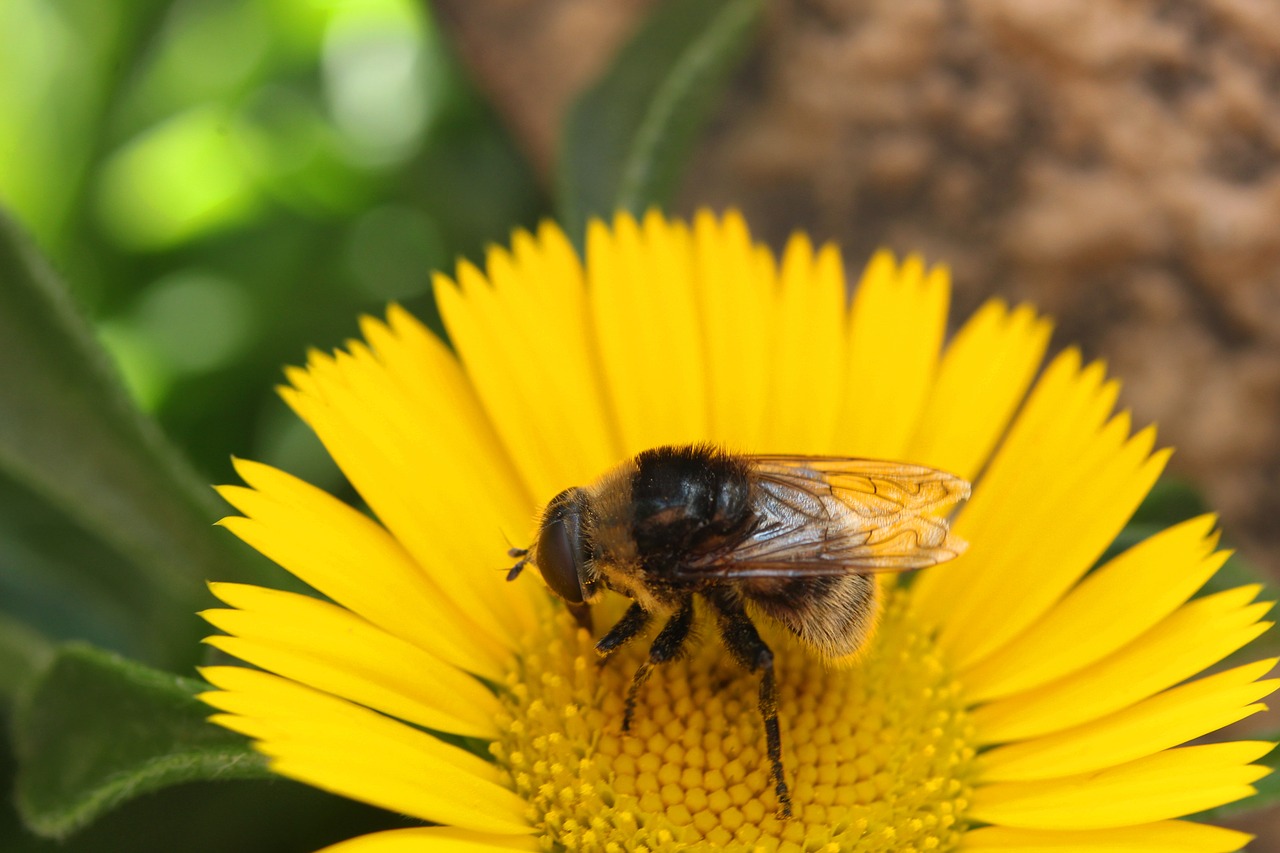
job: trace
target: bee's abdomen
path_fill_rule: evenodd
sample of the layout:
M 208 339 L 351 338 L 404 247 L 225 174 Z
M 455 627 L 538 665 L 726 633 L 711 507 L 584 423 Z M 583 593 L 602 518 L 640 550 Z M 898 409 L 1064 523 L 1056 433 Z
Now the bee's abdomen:
M 866 642 L 874 631 L 878 603 L 878 585 L 874 575 L 849 574 L 844 576 L 795 578 L 765 578 L 744 582 L 741 587 L 744 595 L 766 615 L 781 623 L 820 654 L 828 659 L 838 659 L 857 652 Z
M 640 561 L 649 572 L 661 573 L 745 524 L 748 518 L 750 485 L 745 462 L 710 446 L 664 447 L 643 452 L 637 457 L 632 486 L 632 533 Z

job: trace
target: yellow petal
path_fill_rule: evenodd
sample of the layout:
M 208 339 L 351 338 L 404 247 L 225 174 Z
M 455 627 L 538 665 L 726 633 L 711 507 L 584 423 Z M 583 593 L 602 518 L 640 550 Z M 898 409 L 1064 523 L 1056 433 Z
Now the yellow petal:
M 354 440 L 392 461 L 401 480 L 434 482 L 443 475 L 467 476 L 467 484 L 485 496 L 503 526 L 524 524 L 530 510 L 529 494 L 511 474 L 511 464 L 456 359 L 440 341 L 402 310 L 389 312 L 389 319 L 398 322 L 395 327 L 367 316 L 361 324 L 369 342 L 349 341 L 348 352 L 339 351 L 332 356 L 312 352 L 308 371 L 287 372 L 297 389 L 328 407 L 338 408 L 350 434 L 344 445 L 350 450 Z
M 281 392 L 285 400 L 311 425 L 370 508 L 442 591 L 482 628 L 514 645 L 533 619 L 531 593 L 536 586 L 510 587 L 504 581 L 507 548 L 527 536 L 534 509 L 527 503 L 520 518 L 502 511 L 503 500 L 492 500 L 484 482 L 470 478 L 470 461 L 461 448 L 423 443 L 432 433 L 412 437 L 408 424 L 400 434 L 382 422 L 379 407 L 369 395 L 373 385 L 367 377 L 377 372 L 366 350 L 356 347 L 356 356 L 312 354 L 306 374 L 290 373 L 297 390 Z M 478 543 L 491 543 L 489 551 L 478 548 Z M 432 417 L 448 418 L 443 411 Z
M 518 478 L 512 478 L 513 464 L 468 379 L 451 350 L 433 333 L 397 304 L 388 307 L 386 323 L 363 316 L 361 329 L 388 383 L 387 391 L 403 398 L 395 410 L 399 426 L 411 445 L 418 475 L 432 479 L 448 473 L 465 472 L 490 499 L 498 513 L 511 525 L 525 522 L 532 499 Z M 450 458 L 441 458 L 446 447 Z
M 531 833 L 524 818 L 524 801 L 499 784 L 500 773 L 493 765 L 414 728 L 338 698 L 263 672 L 240 667 L 212 667 L 201 670 L 202 675 L 221 690 L 200 695 L 201 700 L 227 713 L 214 716 L 214 721 L 254 737 L 256 747 L 271 758 L 271 767 L 282 774 L 344 796 L 429 821 L 453 825 L 482 832 Z
M 1000 300 L 989 300 L 963 326 L 946 348 L 914 436 L 903 458 L 953 473 L 972 481 L 987 460 L 1034 377 L 1048 343 L 1052 324 L 1024 305 L 1012 311 Z
M 795 234 L 788 243 L 782 257 L 770 327 L 762 332 L 773 340 L 771 363 L 757 378 L 744 375 L 738 385 L 753 381 L 769 389 L 762 451 L 808 454 L 830 453 L 842 410 L 847 364 L 846 287 L 841 258 L 834 246 L 825 246 L 817 254 L 807 237 Z
M 692 283 L 692 241 L 685 226 L 666 222 L 656 215 L 646 216 L 643 227 L 627 214 L 619 214 L 611 230 L 597 220 L 589 224 L 587 236 L 588 296 L 598 352 L 625 455 L 660 445 L 697 442 L 707 437 L 707 395 L 697 299 Z
M 740 452 L 759 451 L 769 446 L 762 439 L 767 410 L 770 421 L 782 412 L 766 405 L 770 374 L 777 370 L 772 339 L 776 323 L 774 303 L 774 278 L 771 267 L 759 264 L 745 221 L 737 211 L 730 211 L 720 220 L 704 209 L 697 214 L 693 226 L 694 261 L 707 371 L 708 439 Z
M 1270 624 L 1257 621 L 1271 608 L 1269 604 L 1248 604 L 1261 587 L 1253 586 L 1230 590 L 1190 602 L 1117 653 L 1070 676 L 975 709 L 972 713 L 978 741 L 985 744 L 1016 741 L 1057 731 L 1108 715 L 1180 682 L 1212 665 L 1265 631 Z
M 1079 371 L 1077 354 L 1065 353 L 1050 365 L 955 525 L 955 535 L 971 544 L 966 556 L 920 578 L 919 611 L 937 613 L 942 622 L 939 639 L 958 668 L 968 667 L 995 651 L 1040 618 L 1084 574 L 1116 536 L 1158 476 L 1170 454 L 1166 451 L 1150 455 L 1155 433 L 1149 428 L 1128 439 L 1129 419 L 1123 414 L 1106 421 L 1118 390 L 1114 383 L 1104 383 L 1101 364 Z
M 1237 742 L 1180 748 L 1159 753 L 1114 768 L 1051 780 L 984 785 L 975 790 L 969 816 L 975 820 L 1005 826 L 1062 830 L 1110 828 L 1166 820 L 1228 803 L 1254 793 L 1251 783 L 1270 773 L 1270 768 L 1248 764 L 1272 750 L 1273 743 Z
M 449 600 L 448 596 L 423 573 L 395 539 L 372 520 L 328 494 L 296 478 L 265 465 L 237 459 L 237 472 L 256 488 L 222 487 L 218 492 L 248 517 L 224 519 L 220 524 L 317 590 L 377 625 L 448 662 L 491 679 L 501 679 L 508 652 Z
M 940 641 L 947 646 L 958 668 L 964 668 L 995 652 L 1041 618 L 1101 556 L 1160 475 L 1170 455 L 1169 450 L 1150 455 L 1154 432 L 1146 430 L 1118 447 L 1113 440 L 1128 432 L 1128 420 L 1123 416 L 1113 420 L 1099 437 L 1097 456 L 1087 453 L 1080 457 L 1076 476 L 1064 478 L 1066 489 L 1057 489 L 1037 508 L 1027 507 L 1027 518 L 1015 520 L 1011 495 L 1005 521 L 1024 525 L 1007 541 L 995 541 L 978 553 L 987 560 L 985 576 L 988 598 L 971 606 L 967 620 L 958 616 L 949 620 Z M 958 521 L 955 534 L 969 542 L 993 532 L 989 526 L 980 534 Z M 1025 572 L 1036 572 L 1035 583 L 1026 583 Z M 1001 619 L 993 625 L 988 613 L 1001 612 Z
M 972 853 L 994 853 L 998 851 L 1015 851 L 1019 853 L 1118 853 L 1233 853 L 1244 848 L 1253 836 L 1233 830 L 1186 821 L 1163 821 L 1135 826 L 1126 826 L 1097 830 L 1033 830 L 1004 827 L 985 827 L 970 831 L 963 837 L 962 850 Z
M 1211 553 L 1218 536 L 1211 534 L 1216 517 L 1208 514 L 1169 528 L 1137 544 L 1092 573 L 1020 637 L 963 673 L 964 693 L 974 702 L 996 698 L 1035 687 L 1074 672 L 1117 650 L 1159 622 L 1198 590 L 1228 558 L 1228 552 Z
M 511 851 L 534 851 L 539 849 L 536 841 L 528 837 L 474 832 L 453 827 L 435 826 L 393 830 L 360 836 L 323 849 L 320 853 L 507 853 Z
M 848 378 L 835 449 L 845 455 L 901 460 L 917 427 L 935 375 L 945 329 L 950 293 L 949 271 L 943 266 L 927 270 L 919 256 L 910 256 L 899 266 L 894 264 L 891 253 L 881 250 L 870 261 L 855 292 L 850 315 Z
M 588 325 L 587 298 L 582 266 L 560 229 L 548 223 L 536 238 L 518 231 L 513 240 L 513 252 L 491 247 L 486 258 L 487 276 L 469 263 L 459 264 L 456 289 L 443 275 L 436 278 L 437 296 L 445 325 L 489 418 L 540 506 L 565 487 L 589 480 L 616 462 L 620 452 L 612 422 L 601 415 L 606 411 L 603 381 Z
M 247 662 L 277 674 L 429 728 L 470 736 L 493 739 L 498 733 L 492 721 L 501 707 L 492 692 L 470 677 L 414 645 L 394 637 L 344 609 L 306 596 L 236 584 L 213 584 L 213 593 L 237 610 L 208 610 L 200 615 L 232 637 L 212 637 L 206 642 Z
M 1059 459 L 1067 453 L 1078 452 L 1083 432 L 1095 433 L 1107 412 L 1091 423 L 1086 417 L 1085 404 L 1088 399 L 1107 401 L 1100 365 L 1082 373 L 1079 352 L 1069 348 L 1048 364 L 993 460 L 961 515 L 972 535 L 992 528 L 983 548 L 998 553 L 996 545 L 1025 525 L 1023 519 L 997 518 L 1006 528 L 1002 530 L 990 520 L 998 514 L 1002 500 L 1016 509 L 1031 500 L 1033 506 L 1043 506 L 1045 486 L 1054 484 L 1064 469 Z M 948 563 L 942 570 L 921 573 L 913 586 L 913 609 L 924 622 L 942 625 L 969 615 L 968 611 L 986 600 L 987 590 L 975 596 L 972 587 L 986 578 L 986 560 L 969 558 Z M 1073 442 L 1067 447 L 1058 447 L 1056 457 L 1047 459 L 1046 438 Z M 1041 431 L 1056 421 L 1067 421 L 1066 433 Z M 1038 535 L 1040 531 L 1031 527 L 1024 535 Z M 1034 462 L 1043 470 L 1029 470 Z M 993 496 L 977 500 L 985 492 Z
M 1262 704 L 1252 704 L 1276 690 L 1280 680 L 1255 680 L 1274 666 L 1275 659 L 1231 669 L 1172 689 L 1131 706 L 1101 720 L 1047 736 L 997 748 L 983 754 L 979 760 L 983 780 L 989 782 L 1046 779 L 1110 767 L 1185 743 L 1265 709 Z

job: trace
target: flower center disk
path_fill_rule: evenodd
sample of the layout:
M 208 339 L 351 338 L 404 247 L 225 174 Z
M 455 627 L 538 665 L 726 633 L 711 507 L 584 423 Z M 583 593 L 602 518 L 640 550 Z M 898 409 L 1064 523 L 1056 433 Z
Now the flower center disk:
M 630 733 L 621 732 L 625 696 L 633 674 L 647 652 L 647 642 L 638 639 L 600 666 L 591 638 L 563 612 L 543 622 L 508 678 L 508 719 L 498 721 L 505 735 L 491 746 L 495 758 L 508 770 L 510 786 L 531 804 L 526 817 L 540 828 L 546 850 L 679 850 L 695 844 L 745 850 L 816 851 L 946 851 L 957 847 L 973 774 L 973 731 L 958 688 L 929 639 L 907 615 L 905 593 L 889 591 L 877 636 L 853 665 L 835 668 L 776 635 L 766 636 L 775 650 L 784 764 L 793 800 L 794 818 L 779 820 L 757 699 L 759 680 L 733 663 L 711 630 L 692 639 L 689 657 L 657 667 L 640 692 Z

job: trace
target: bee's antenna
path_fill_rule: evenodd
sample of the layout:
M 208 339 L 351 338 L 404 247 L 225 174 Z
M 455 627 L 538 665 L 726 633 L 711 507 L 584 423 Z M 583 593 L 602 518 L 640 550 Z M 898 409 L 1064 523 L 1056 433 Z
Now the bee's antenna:
M 529 561 L 528 557 L 529 549 L 521 549 L 513 547 L 508 552 L 509 556 L 520 560 L 513 566 L 509 570 L 506 578 L 508 582 L 513 581 L 520 575 L 522 571 Z

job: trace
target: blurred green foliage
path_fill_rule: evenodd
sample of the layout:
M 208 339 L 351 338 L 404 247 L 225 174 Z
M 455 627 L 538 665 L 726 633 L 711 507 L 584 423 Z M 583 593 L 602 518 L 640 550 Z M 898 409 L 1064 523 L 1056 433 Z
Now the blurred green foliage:
M 0 201 L 31 231 L 89 313 L 138 403 L 155 416 L 211 483 L 231 480 L 229 453 L 283 465 L 329 488 L 341 488 L 341 477 L 303 426 L 287 413 L 272 391 L 283 365 L 302 361 L 307 347 L 333 347 L 356 332 L 356 317 L 398 299 L 429 321 L 434 317 L 429 275 L 544 214 L 541 193 L 485 105 L 467 84 L 421 2 L 414 0 L 110 0 L 6 0 L 0 7 Z

